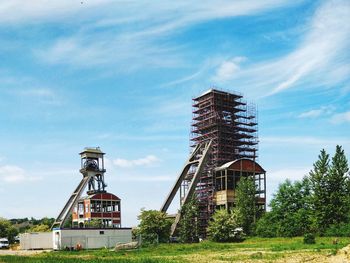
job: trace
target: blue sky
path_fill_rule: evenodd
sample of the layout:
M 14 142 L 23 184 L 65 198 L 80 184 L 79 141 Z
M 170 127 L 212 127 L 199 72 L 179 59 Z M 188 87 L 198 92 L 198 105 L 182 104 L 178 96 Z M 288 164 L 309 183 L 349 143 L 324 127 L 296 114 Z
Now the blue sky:
M 189 152 L 189 139 L 191 115 L 191 99 L 214 86 L 229 91 L 242 92 L 247 100 L 255 102 L 259 109 L 259 162 L 267 171 L 268 199 L 286 177 L 293 180 L 302 178 L 311 169 L 321 147 L 333 154 L 336 144 L 341 144 L 350 155 L 350 5 L 348 1 L 296 1 L 278 0 L 222 1 L 153 1 L 23 1 L 0 1 L 0 217 L 55 217 L 81 178 L 78 171 L 80 163 L 78 153 L 86 146 L 100 146 L 106 153 L 108 190 L 122 198 L 122 225 L 128 226 L 136 225 L 140 208 L 158 209 L 166 196 Z

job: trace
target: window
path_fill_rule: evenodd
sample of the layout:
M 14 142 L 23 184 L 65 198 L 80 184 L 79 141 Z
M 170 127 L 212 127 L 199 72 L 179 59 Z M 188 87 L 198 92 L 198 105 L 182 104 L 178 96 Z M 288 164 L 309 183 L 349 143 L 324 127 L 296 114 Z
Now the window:
M 104 231 L 99 231 L 100 236 L 101 235 L 104 235 Z

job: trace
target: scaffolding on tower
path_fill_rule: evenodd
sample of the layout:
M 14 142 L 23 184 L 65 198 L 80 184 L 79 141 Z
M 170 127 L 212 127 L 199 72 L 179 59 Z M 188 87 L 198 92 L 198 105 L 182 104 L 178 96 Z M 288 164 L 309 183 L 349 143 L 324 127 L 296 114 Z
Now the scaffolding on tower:
M 201 235 L 205 236 L 207 226 L 210 218 L 215 210 L 214 194 L 215 192 L 215 183 L 214 172 L 215 168 L 233 160 L 244 158 L 249 159 L 255 162 L 257 159 L 258 144 L 257 109 L 255 104 L 244 101 L 242 95 L 238 93 L 231 93 L 212 89 L 193 99 L 193 105 L 190 142 L 191 147 L 195 147 L 199 144 L 203 143 L 207 141 L 212 141 L 210 154 L 204 169 L 202 171 L 196 189 L 195 193 L 198 200 L 200 213 L 199 220 Z M 186 192 L 188 185 L 185 180 L 181 186 L 180 201 Z M 190 170 L 187 176 L 190 177 L 195 172 L 195 168 Z

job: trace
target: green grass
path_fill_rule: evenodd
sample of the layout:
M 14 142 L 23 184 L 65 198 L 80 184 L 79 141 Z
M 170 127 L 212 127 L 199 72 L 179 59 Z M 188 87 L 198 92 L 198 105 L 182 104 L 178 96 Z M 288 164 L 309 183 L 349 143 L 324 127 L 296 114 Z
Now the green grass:
M 126 251 L 112 252 L 108 249 L 76 251 L 74 252 L 67 251 L 51 252 L 28 256 L 0 256 L 0 263 L 11 262 L 36 263 L 56 262 L 60 263 L 81 262 L 97 262 L 146 263 L 187 262 L 210 262 L 214 261 L 225 262 L 243 262 L 248 261 L 273 262 L 284 257 L 289 254 L 294 255 L 297 253 L 303 255 L 324 254 L 334 254 L 334 252 L 350 243 L 350 237 L 338 238 L 338 244 L 333 244 L 334 238 L 326 237 L 316 238 L 316 244 L 304 244 L 302 236 L 294 238 L 250 238 L 241 243 L 218 243 L 206 241 L 198 244 L 161 244 L 157 246 L 146 247 L 130 251 Z

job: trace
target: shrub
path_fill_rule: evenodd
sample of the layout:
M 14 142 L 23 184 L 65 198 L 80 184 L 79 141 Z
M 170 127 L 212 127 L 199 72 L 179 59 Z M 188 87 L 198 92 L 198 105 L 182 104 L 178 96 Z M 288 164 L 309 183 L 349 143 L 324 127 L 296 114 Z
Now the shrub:
M 268 212 L 266 212 L 258 221 L 256 224 L 255 233 L 258 236 L 262 237 L 266 237 L 270 238 L 272 237 L 276 237 L 277 229 L 277 223 L 274 221 L 272 213 Z
M 350 236 L 350 223 L 339 223 L 341 224 L 336 224 L 332 225 L 325 231 L 324 236 L 328 236 L 345 237 Z
M 313 244 L 317 243 L 315 241 L 315 235 L 311 233 L 308 233 L 304 235 L 303 243 L 306 244 Z
M 211 221 L 209 223 L 208 229 L 208 233 L 210 240 L 218 242 L 232 242 L 230 241 L 238 242 L 243 241 L 244 237 L 243 229 L 238 227 L 233 213 L 230 214 L 227 210 L 223 209 L 221 210 L 217 210 L 214 214 Z
M 140 221 L 138 228 L 141 235 L 142 241 L 146 244 L 152 244 L 165 242 L 169 242 L 170 234 L 170 230 L 172 222 L 167 217 L 165 213 L 155 210 L 147 210 L 141 209 L 141 214 L 137 217 Z

